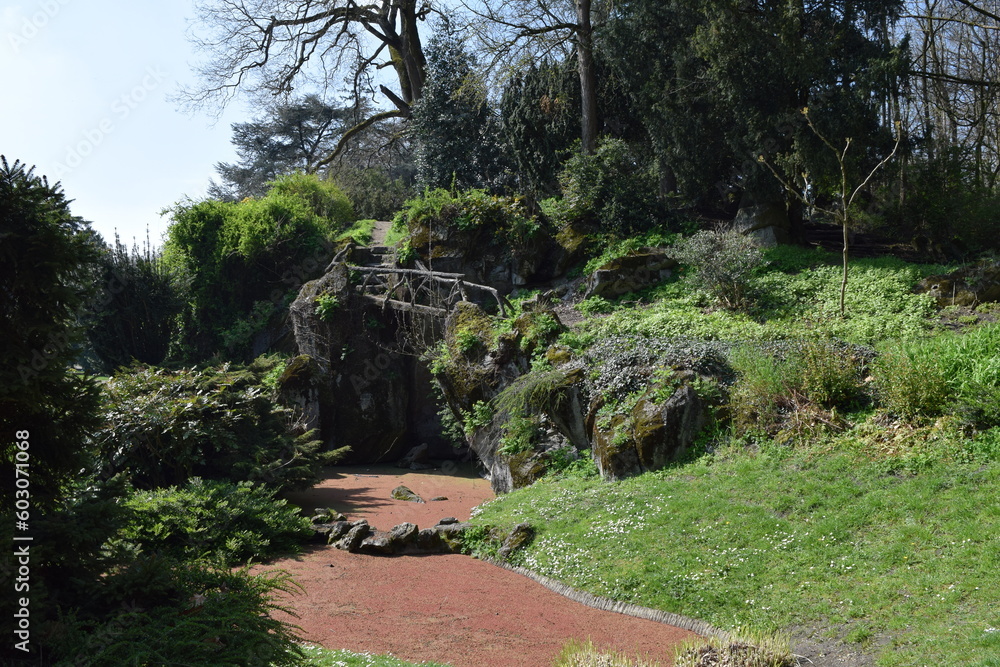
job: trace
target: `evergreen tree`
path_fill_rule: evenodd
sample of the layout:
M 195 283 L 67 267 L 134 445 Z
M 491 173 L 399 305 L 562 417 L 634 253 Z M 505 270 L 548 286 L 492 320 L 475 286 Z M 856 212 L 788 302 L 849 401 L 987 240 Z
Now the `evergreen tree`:
M 226 201 L 236 201 L 249 197 L 263 197 L 271 184 L 278 176 L 298 171 L 313 172 L 321 160 L 333 151 L 343 133 L 353 125 L 357 115 L 353 109 L 332 107 L 313 94 L 299 100 L 277 105 L 255 121 L 232 124 L 233 137 L 232 142 L 240 159 L 237 163 L 217 163 L 216 169 L 222 180 L 221 184 L 213 183 L 209 191 L 210 197 Z
M 556 177 L 562 160 L 579 136 L 579 81 L 574 71 L 564 63 L 547 63 L 532 65 L 512 79 L 504 91 L 500 106 L 504 141 L 515 162 L 521 188 L 546 194 L 553 194 L 557 188 Z
M 505 171 L 499 141 L 499 125 L 496 115 L 487 102 L 485 85 L 476 72 L 476 61 L 466 48 L 463 40 L 445 29 L 429 41 L 427 48 L 427 78 L 421 99 L 413 106 L 412 130 L 416 141 L 417 173 L 418 184 L 423 187 L 494 188 L 500 185 Z
M 98 254 L 97 238 L 86 222 L 70 213 L 69 205 L 58 184 L 52 185 L 19 162 L 10 163 L 0 155 L 0 435 L 4 473 L 0 491 L 0 503 L 6 516 L 16 500 L 14 462 L 20 462 L 30 481 L 30 496 L 25 498 L 33 519 L 58 502 L 63 487 L 86 463 L 85 441 L 97 424 L 98 392 L 92 381 L 72 369 L 83 333 L 77 319 L 94 304 L 93 274 Z
M 881 108 L 899 86 L 907 64 L 889 44 L 884 28 L 896 18 L 901 4 L 896 0 L 823 2 L 736 2 L 729 0 L 700 0 L 684 3 L 671 0 L 626 0 L 609 30 L 606 46 L 620 77 L 627 80 L 661 163 L 676 179 L 678 190 L 696 200 L 732 188 L 761 197 L 781 196 L 775 180 L 755 162 L 758 154 L 778 155 L 788 174 L 808 173 L 818 182 L 838 177 L 837 168 L 802 120 L 801 109 L 806 108 L 826 136 L 868 138 L 872 151 L 858 150 L 858 169 L 870 168 L 892 143 L 891 128 L 879 126 Z

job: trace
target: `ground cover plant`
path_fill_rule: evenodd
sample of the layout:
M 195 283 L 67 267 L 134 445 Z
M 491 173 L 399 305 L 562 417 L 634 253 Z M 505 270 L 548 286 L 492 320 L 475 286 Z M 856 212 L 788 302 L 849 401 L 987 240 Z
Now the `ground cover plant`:
M 741 308 L 733 310 L 717 307 L 713 297 L 698 280 L 681 279 L 664 283 L 641 294 L 622 297 L 606 316 L 591 317 L 566 339 L 577 348 L 609 336 L 632 335 L 696 338 L 715 340 L 770 340 L 803 337 L 833 337 L 846 342 L 869 345 L 882 340 L 925 336 L 931 332 L 935 303 L 929 295 L 912 293 L 912 286 L 922 278 L 944 270 L 942 266 L 909 264 L 894 258 L 856 259 L 852 267 L 852 288 L 847 295 L 847 318 L 839 317 L 839 269 L 836 254 L 821 251 L 783 247 L 763 253 L 768 265 L 759 268 L 739 290 L 757 295 L 752 304 L 741 302 Z

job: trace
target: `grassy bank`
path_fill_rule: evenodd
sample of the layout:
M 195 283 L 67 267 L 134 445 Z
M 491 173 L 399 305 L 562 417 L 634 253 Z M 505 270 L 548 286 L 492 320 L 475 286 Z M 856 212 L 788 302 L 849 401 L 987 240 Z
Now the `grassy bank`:
M 841 640 L 878 655 L 878 665 L 1000 665 L 1000 543 L 995 539 L 1000 532 L 1000 466 L 996 463 L 938 463 L 912 475 L 887 471 L 884 463 L 849 450 L 768 448 L 751 452 L 733 447 L 688 464 L 617 483 L 588 479 L 544 481 L 489 502 L 475 519 L 482 524 L 511 524 L 525 520 L 538 527 L 538 538 L 521 557 L 528 568 L 593 593 L 703 619 L 724 628 L 746 626 L 767 629 L 819 628 L 824 637 Z
M 538 529 L 534 542 L 516 557 L 520 565 L 595 594 L 702 619 L 725 629 L 789 632 L 795 637 L 868 654 L 881 666 L 950 665 L 1000 666 L 1000 503 L 1000 368 L 1000 329 L 985 310 L 967 316 L 969 333 L 949 331 L 932 298 L 912 292 L 916 282 L 947 267 L 909 264 L 890 257 L 853 262 L 845 319 L 838 314 L 839 270 L 831 254 L 781 247 L 766 254 L 768 262 L 745 280 L 756 302 L 741 311 L 723 308 L 684 278 L 611 302 L 591 298 L 578 308 L 589 317 L 562 339 L 578 352 L 612 336 L 732 341 L 831 340 L 870 346 L 873 363 L 852 355 L 842 369 L 826 363 L 824 347 L 772 359 L 750 347 L 750 363 L 730 360 L 737 376 L 721 415 L 750 414 L 745 422 L 717 428 L 698 455 L 664 470 L 610 484 L 584 472 L 542 480 L 477 509 L 476 523 L 507 527 L 526 520 Z M 764 386 L 773 392 L 762 409 L 746 393 Z

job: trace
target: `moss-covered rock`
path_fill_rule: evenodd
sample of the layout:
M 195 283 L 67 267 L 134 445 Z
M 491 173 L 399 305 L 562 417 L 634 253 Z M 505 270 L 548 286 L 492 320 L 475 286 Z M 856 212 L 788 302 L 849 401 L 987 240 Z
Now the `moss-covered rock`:
M 605 298 L 612 298 L 647 288 L 669 278 L 677 266 L 677 262 L 660 250 L 646 248 L 638 252 L 609 261 L 587 277 L 585 298 L 597 296 Z
M 919 293 L 926 293 L 934 297 L 940 307 L 953 306 L 967 306 L 974 307 L 981 303 L 1000 302 L 1000 264 L 992 261 L 985 261 L 957 269 L 953 273 L 930 276 L 919 282 L 915 289 Z
M 593 454 L 598 469 L 604 479 L 618 480 L 661 468 L 683 456 L 707 422 L 709 407 L 690 384 L 694 373 L 666 377 L 653 384 L 647 391 L 614 415 L 598 418 L 597 413 L 604 405 L 603 398 L 597 397 L 591 407 L 589 422 L 592 430 Z

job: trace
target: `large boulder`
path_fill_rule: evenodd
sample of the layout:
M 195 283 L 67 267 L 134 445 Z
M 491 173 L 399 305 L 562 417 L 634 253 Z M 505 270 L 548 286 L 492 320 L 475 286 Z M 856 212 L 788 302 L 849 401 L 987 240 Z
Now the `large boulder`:
M 975 264 L 963 267 L 951 273 L 930 276 L 919 282 L 915 291 L 919 293 L 925 293 L 935 298 L 939 307 L 954 306 L 966 306 L 973 307 L 981 303 L 1000 302 L 1000 264 L 990 261 L 983 261 Z
M 744 202 L 738 210 L 732 225 L 733 229 L 755 237 L 762 246 L 769 247 L 789 243 L 791 239 L 791 224 L 786 204 L 782 200 L 762 203 L 752 203 Z
M 431 316 L 397 312 L 390 304 L 383 307 L 355 293 L 347 264 L 337 263 L 320 279 L 305 284 L 289 311 L 300 355 L 292 361 L 279 381 L 279 388 L 288 400 L 298 405 L 305 427 L 318 429 L 327 449 L 352 448 L 347 462 L 360 463 L 396 461 L 417 443 L 426 441 L 443 458 L 452 453 L 440 434 L 440 424 L 428 374 L 414 355 L 398 353 L 400 337 L 405 337 L 410 331 L 435 326 L 418 318 Z
M 661 468 L 683 456 L 707 421 L 708 407 L 688 381 L 694 374 L 681 374 L 673 380 L 680 383 L 672 393 L 664 392 L 664 385 L 653 387 L 638 399 L 627 414 L 620 413 L 604 419 L 597 418 L 598 411 L 603 404 L 603 398 L 595 399 L 591 412 L 593 455 L 602 479 L 618 480 Z M 662 400 L 664 395 L 670 393 L 666 400 Z
M 440 363 L 438 379 L 450 408 L 469 428 L 465 434 L 468 443 L 485 469 L 494 492 L 502 493 L 531 484 L 548 470 L 553 459 L 575 459 L 578 447 L 589 447 L 581 389 L 584 378 L 584 366 L 570 355 L 556 355 L 558 367 L 540 377 L 530 373 L 532 353 L 548 349 L 563 328 L 544 298 L 527 305 L 525 312 L 513 321 L 512 330 L 494 338 L 488 317 L 474 304 L 463 304 L 448 318 L 445 335 L 448 352 L 446 363 Z M 493 402 L 503 392 L 517 388 L 517 384 L 541 378 L 540 384 L 522 386 L 540 405 L 529 407 L 528 414 L 510 414 Z M 524 441 L 514 448 L 505 444 L 513 418 L 532 421 L 535 428 L 526 447 Z
M 645 470 L 657 470 L 683 456 L 706 423 L 707 417 L 705 404 L 690 384 L 683 384 L 664 403 L 657 403 L 648 396 L 639 400 L 632 411 L 633 425 L 633 440 L 640 464 Z
M 676 261 L 668 257 L 660 250 L 647 248 L 638 252 L 608 262 L 600 267 L 587 278 L 585 298 L 595 296 L 611 298 L 638 291 L 657 284 L 670 277 L 677 266 Z

